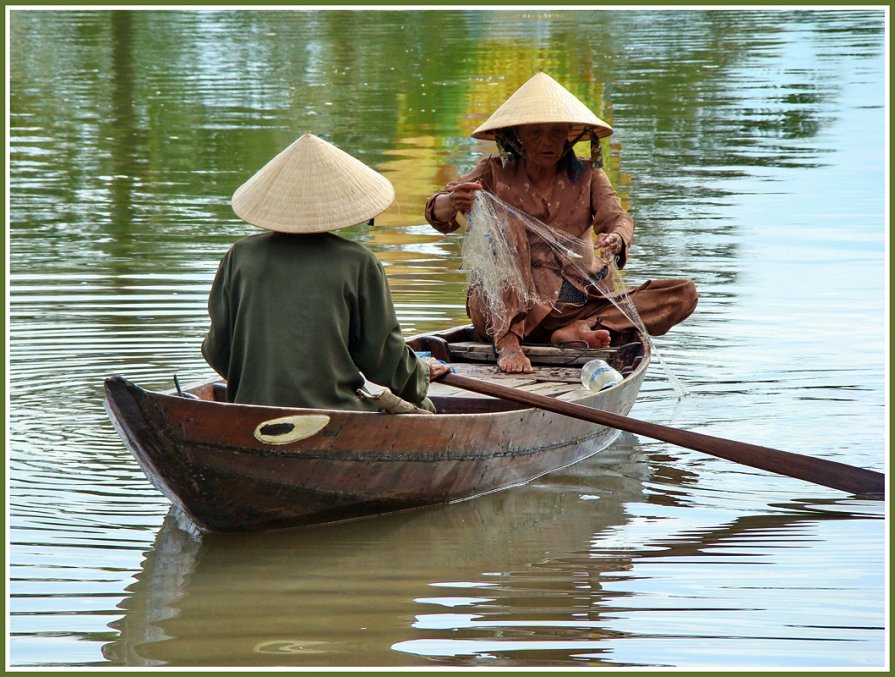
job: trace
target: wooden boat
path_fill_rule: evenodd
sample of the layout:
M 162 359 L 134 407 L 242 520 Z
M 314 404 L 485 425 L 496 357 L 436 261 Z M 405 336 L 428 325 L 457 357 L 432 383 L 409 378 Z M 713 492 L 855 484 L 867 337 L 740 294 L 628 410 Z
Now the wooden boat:
M 225 383 L 213 381 L 167 392 L 146 391 L 118 375 L 105 380 L 105 407 L 114 425 L 152 483 L 201 528 L 210 531 L 253 531 L 333 522 L 466 499 L 525 483 L 592 455 L 612 443 L 619 431 L 565 416 L 433 383 L 428 394 L 438 410 L 438 415 L 379 413 L 240 405 L 224 402 Z M 525 346 L 536 372 L 532 374 L 501 374 L 494 364 L 494 349 L 478 340 L 470 325 L 407 339 L 410 347 L 449 361 L 457 373 L 626 415 L 637 397 L 650 357 L 648 342 L 643 339 L 604 350 Z M 597 393 L 580 385 L 580 365 L 600 356 L 625 376 L 619 384 Z

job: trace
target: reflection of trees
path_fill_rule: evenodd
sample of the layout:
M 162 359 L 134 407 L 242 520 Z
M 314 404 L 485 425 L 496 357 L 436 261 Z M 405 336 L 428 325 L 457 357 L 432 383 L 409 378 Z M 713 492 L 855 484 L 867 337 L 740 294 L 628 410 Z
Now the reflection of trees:
M 145 168 L 145 163 L 140 161 L 146 154 L 146 130 L 139 127 L 135 107 L 132 12 L 114 10 L 111 14 L 110 38 L 112 43 L 110 57 L 109 119 L 101 122 L 101 134 L 110 141 L 107 180 L 109 193 L 109 229 L 117 235 L 107 242 L 110 268 L 117 273 L 128 273 L 130 268 L 129 256 L 133 238 L 140 235 L 135 226 L 134 184 L 142 183 L 141 169 Z M 106 218 L 100 213 L 92 213 L 93 218 L 100 219 Z
M 840 27 L 841 14 L 822 12 L 676 11 L 636 12 L 588 11 L 327 11 L 131 11 L 109 12 L 14 12 L 13 38 L 38 50 L 34 55 L 14 57 L 13 75 L 54 78 L 59 86 L 33 105 L 48 112 L 70 109 L 72 96 L 82 108 L 99 106 L 114 133 L 97 138 L 125 145 L 129 134 L 138 130 L 144 136 L 131 145 L 131 158 L 158 177 L 198 170 L 205 180 L 190 184 L 197 193 L 225 199 L 243 179 L 304 130 L 315 130 L 374 165 L 384 160 L 382 153 L 405 140 L 434 138 L 436 154 L 452 148 L 455 162 L 467 165 L 484 147 L 468 139 L 469 132 L 537 69 L 548 70 L 655 159 L 671 154 L 681 162 L 711 155 L 730 167 L 774 163 L 782 153 L 748 154 L 748 148 L 775 138 L 785 156 L 785 141 L 814 136 L 823 123 L 822 104 L 836 92 L 836 79 L 794 68 L 780 73 L 778 91 L 752 90 L 743 66 L 761 59 L 776 59 L 774 39 L 788 23 L 799 21 L 808 33 L 838 28 L 837 38 L 848 32 L 879 34 L 878 21 L 868 19 Z M 84 45 L 53 61 L 49 53 L 61 45 Z M 58 39 L 43 44 L 28 39 L 48 31 Z M 621 134 L 614 139 L 613 154 L 621 153 Z M 110 66 L 111 90 L 102 80 Z M 13 88 L 13 109 L 22 100 Z M 75 149 L 79 153 L 97 151 L 89 146 Z
M 810 166 L 824 159 L 804 149 L 804 140 L 816 136 L 826 122 L 824 104 L 834 99 L 840 84 L 835 65 L 805 55 L 828 51 L 821 44 L 829 30 L 836 29 L 838 39 L 862 40 L 864 35 L 881 35 L 878 17 L 831 12 L 725 11 L 675 11 L 617 14 L 615 34 L 624 36 L 606 62 L 610 99 L 626 136 L 624 162 L 640 187 L 635 202 L 644 214 L 681 211 L 701 201 L 716 202 L 720 183 L 760 167 Z M 786 44 L 778 37 L 796 26 L 806 35 L 800 42 Z M 621 49 L 625 45 L 639 45 L 638 49 Z M 794 52 L 789 59 L 783 50 Z M 765 71 L 768 77 L 755 77 Z
M 420 224 L 423 198 L 494 147 L 467 137 L 473 128 L 538 68 L 547 70 L 616 127 L 617 134 L 605 143 L 611 176 L 622 198 L 642 219 L 639 233 L 650 236 L 651 221 L 690 215 L 697 202 L 721 203 L 725 196 L 723 183 L 758 167 L 823 161 L 799 146 L 824 128 L 824 106 L 837 92 L 837 79 L 816 56 L 850 40 L 878 40 L 883 28 L 877 14 L 830 11 L 374 11 L 15 11 L 11 13 L 12 204 L 14 236 L 35 238 L 16 244 L 24 257 L 93 265 L 97 257 L 131 271 L 207 258 L 246 230 L 228 209 L 231 192 L 275 153 L 304 131 L 315 131 L 395 178 L 399 205 L 382 218 L 387 225 Z M 802 31 L 807 59 L 791 62 L 779 53 L 778 35 L 795 25 Z M 764 64 L 776 71 L 757 81 L 752 74 Z M 656 232 L 655 254 L 661 258 L 664 236 Z

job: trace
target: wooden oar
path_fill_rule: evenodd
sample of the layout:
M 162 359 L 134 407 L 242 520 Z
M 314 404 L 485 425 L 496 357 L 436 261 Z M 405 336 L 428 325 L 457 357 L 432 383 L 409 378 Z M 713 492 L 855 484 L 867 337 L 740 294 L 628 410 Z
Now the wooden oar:
M 855 494 L 885 496 L 885 474 L 837 462 L 654 424 L 593 408 L 511 388 L 448 372 L 438 380 L 448 385 L 515 402 L 656 439 L 742 464 Z

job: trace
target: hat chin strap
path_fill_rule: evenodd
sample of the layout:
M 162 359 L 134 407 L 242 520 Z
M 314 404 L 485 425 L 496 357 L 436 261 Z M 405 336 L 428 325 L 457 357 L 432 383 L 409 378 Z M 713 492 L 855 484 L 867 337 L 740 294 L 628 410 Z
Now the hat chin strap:
M 566 148 L 561 157 L 561 158 L 573 151 L 575 145 L 588 134 L 591 145 L 591 160 L 594 168 L 603 168 L 603 161 L 600 140 L 596 132 L 596 128 L 592 127 L 585 127 L 579 135 L 575 139 L 568 143 Z
M 588 132 L 588 131 L 592 131 L 593 128 L 585 127 L 582 131 L 574 140 L 570 142 L 570 148 L 580 141 Z
M 603 160 L 601 142 L 595 128 L 589 128 L 589 138 L 591 146 L 591 160 L 594 167 L 602 169 L 604 165 Z
M 526 158 L 524 148 L 519 140 L 517 132 L 514 127 L 495 129 L 495 141 L 497 144 L 501 161 L 503 167 L 506 167 L 512 159 L 514 155 L 524 159 Z

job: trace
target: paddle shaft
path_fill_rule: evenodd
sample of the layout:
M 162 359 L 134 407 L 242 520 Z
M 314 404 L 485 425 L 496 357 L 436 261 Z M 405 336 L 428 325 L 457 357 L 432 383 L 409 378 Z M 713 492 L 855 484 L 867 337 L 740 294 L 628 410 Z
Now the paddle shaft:
M 855 494 L 885 495 L 885 474 L 837 462 L 659 425 L 585 406 L 511 388 L 448 372 L 438 380 L 448 385 L 519 403 L 659 440 L 753 467 Z

